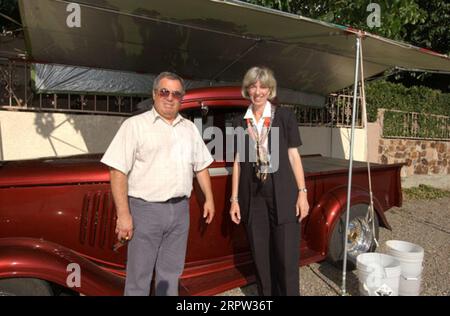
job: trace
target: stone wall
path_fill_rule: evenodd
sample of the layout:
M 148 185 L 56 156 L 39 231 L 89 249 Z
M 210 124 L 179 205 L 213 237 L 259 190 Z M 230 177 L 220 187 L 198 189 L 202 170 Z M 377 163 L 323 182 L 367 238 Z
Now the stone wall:
M 450 141 L 415 140 L 401 139 L 394 139 L 380 138 L 378 150 L 379 162 L 384 164 L 389 163 L 398 163 L 405 162 L 406 166 L 402 168 L 402 176 L 409 176 L 413 174 L 439 174 L 441 175 L 450 174 Z

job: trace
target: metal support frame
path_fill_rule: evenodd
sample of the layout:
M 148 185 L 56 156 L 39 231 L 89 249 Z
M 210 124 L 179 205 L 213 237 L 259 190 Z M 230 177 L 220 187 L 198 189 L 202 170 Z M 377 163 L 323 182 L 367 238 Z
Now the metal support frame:
M 353 106 L 352 111 L 351 140 L 350 141 L 349 165 L 348 176 L 347 199 L 346 202 L 346 215 L 344 237 L 344 257 L 343 262 L 342 283 L 341 294 L 346 296 L 346 280 L 347 258 L 348 246 L 347 241 L 349 221 L 350 211 L 351 188 L 352 182 L 353 154 L 354 148 L 355 123 L 356 115 L 356 106 L 358 89 L 359 75 L 360 61 L 361 37 L 359 34 L 356 38 L 356 56 L 354 82 Z

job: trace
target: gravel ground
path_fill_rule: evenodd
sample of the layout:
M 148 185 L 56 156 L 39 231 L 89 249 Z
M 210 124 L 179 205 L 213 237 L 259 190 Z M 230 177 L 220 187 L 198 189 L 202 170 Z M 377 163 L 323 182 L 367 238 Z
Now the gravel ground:
M 392 227 L 392 231 L 380 227 L 379 247 L 376 252 L 386 252 L 385 241 L 393 239 L 407 241 L 420 245 L 425 249 L 424 264 L 424 270 L 422 276 L 422 290 L 421 295 L 430 296 L 450 296 L 450 273 L 449 269 L 450 259 L 450 198 L 444 198 L 429 201 L 423 200 L 406 200 L 401 208 L 393 208 L 385 214 Z M 340 295 L 340 290 L 342 279 L 342 271 L 325 262 L 300 267 L 300 289 L 301 295 L 310 296 L 333 296 Z M 256 295 L 256 286 L 253 284 L 248 286 L 231 290 L 220 294 L 228 296 Z M 359 295 L 357 275 L 355 271 L 347 273 L 347 289 L 348 295 Z M 415 185 L 418 180 L 410 180 L 411 186 Z M 446 185 L 449 178 L 444 181 Z
M 402 187 L 403 188 L 417 187 L 419 184 L 423 184 L 442 189 L 450 191 L 450 175 L 410 175 L 412 176 L 405 177 L 401 179 Z

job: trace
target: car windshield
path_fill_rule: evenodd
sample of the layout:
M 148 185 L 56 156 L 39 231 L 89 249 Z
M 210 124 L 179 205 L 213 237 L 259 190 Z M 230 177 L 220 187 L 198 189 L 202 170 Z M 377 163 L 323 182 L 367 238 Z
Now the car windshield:
M 246 109 L 246 107 L 216 107 L 210 108 L 204 107 L 203 109 L 199 108 L 186 110 L 181 113 L 184 117 L 192 121 L 197 127 L 200 132 L 205 143 L 210 150 L 213 157 L 216 153 L 216 145 L 222 144 L 223 153 L 225 153 L 226 145 L 228 138 L 233 135 L 226 134 L 226 127 L 232 127 L 232 122 L 236 116 L 243 116 Z M 219 133 L 224 136 L 222 143 L 218 142 L 213 143 Z

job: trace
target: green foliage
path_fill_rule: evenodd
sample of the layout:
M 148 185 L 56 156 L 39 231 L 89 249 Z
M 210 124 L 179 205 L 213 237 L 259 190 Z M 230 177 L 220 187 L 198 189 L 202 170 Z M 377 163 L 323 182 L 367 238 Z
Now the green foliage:
M 450 116 L 450 94 L 441 93 L 440 91 L 421 86 L 414 86 L 408 89 L 402 85 L 379 80 L 369 83 L 366 88 L 366 93 L 368 120 L 372 122 L 376 120 L 378 109 L 381 108 L 420 113 L 416 117 L 402 112 L 393 112 L 387 111 L 384 113 L 383 128 L 383 136 L 392 136 L 420 138 L 450 138 L 449 131 L 445 128 L 449 122 L 445 118 L 427 115 L 424 114 L 430 114 Z
M 438 199 L 439 198 L 450 197 L 450 191 L 447 191 L 435 188 L 427 185 L 421 184 L 417 187 L 409 188 L 402 189 L 404 194 L 407 199 L 424 200 Z
M 405 25 L 406 33 L 404 39 L 421 47 L 427 47 L 439 52 L 450 54 L 450 1 L 432 0 L 416 0 L 419 6 L 426 14 L 425 21 L 422 23 L 418 23 L 415 25 Z
M 324 21 L 353 27 L 396 40 L 407 41 L 419 46 L 429 48 L 444 53 L 450 53 L 450 3 L 445 0 L 379 0 L 373 1 L 365 0 L 246 0 L 248 2 L 283 11 L 301 15 Z M 381 27 L 371 29 L 367 24 L 367 18 L 371 12 L 366 11 L 368 4 L 373 2 L 380 5 L 381 11 Z
M 421 86 L 415 86 L 408 88 L 402 85 L 380 80 L 371 82 L 366 85 L 366 96 L 368 120 L 371 122 L 375 121 L 377 117 L 377 112 L 379 108 L 394 109 L 403 111 L 433 114 L 450 116 L 450 94 L 441 93 L 440 91 Z M 386 119 L 394 121 L 399 118 L 393 114 Z
M 450 138 L 450 133 L 446 127 L 450 121 L 440 117 L 423 114 L 412 115 L 407 112 L 393 112 L 387 111 L 384 113 L 383 126 L 383 136 L 397 137 L 418 138 L 441 139 L 446 139 Z

